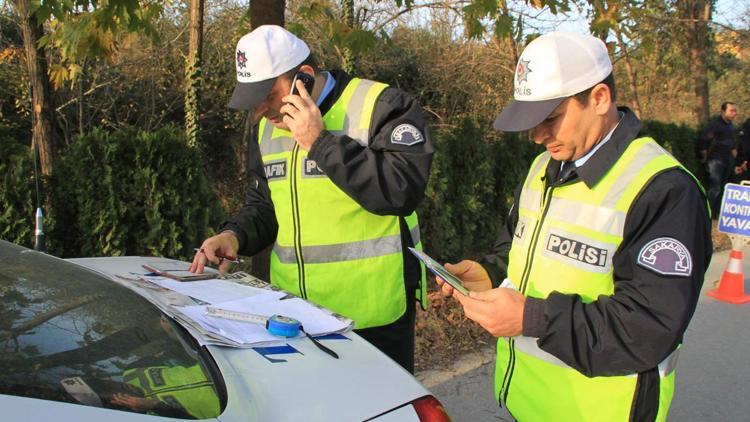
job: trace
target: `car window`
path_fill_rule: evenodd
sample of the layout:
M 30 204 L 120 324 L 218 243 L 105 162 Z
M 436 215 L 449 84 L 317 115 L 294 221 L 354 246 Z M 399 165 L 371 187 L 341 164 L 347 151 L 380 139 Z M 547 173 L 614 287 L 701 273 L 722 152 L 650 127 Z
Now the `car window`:
M 218 375 L 207 369 L 214 363 L 205 361 L 194 343 L 183 330 L 144 299 L 114 282 L 74 264 L 0 241 L 0 393 L 181 418 L 213 418 L 220 414 L 223 401 L 214 381 Z

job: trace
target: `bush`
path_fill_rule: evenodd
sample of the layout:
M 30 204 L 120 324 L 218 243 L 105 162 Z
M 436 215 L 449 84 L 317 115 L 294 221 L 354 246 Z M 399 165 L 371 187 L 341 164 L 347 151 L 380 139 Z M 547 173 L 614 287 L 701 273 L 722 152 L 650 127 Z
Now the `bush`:
M 221 217 L 222 212 L 211 190 L 197 150 L 188 148 L 180 130 L 172 125 L 153 132 L 144 132 L 132 127 L 109 133 L 99 129 L 76 139 L 56 165 L 52 177 L 54 188 L 51 201 L 53 211 L 50 249 L 63 256 L 151 255 L 187 258 L 193 255 L 193 248 L 201 243 Z
M 34 225 L 34 214 L 35 210 L 33 197 L 34 185 L 33 155 L 29 146 L 11 137 L 9 132 L 3 126 L 0 130 L 0 177 L 0 221 L 0 239 L 29 247 L 33 245 Z
M 453 262 L 463 258 L 473 258 L 490 252 L 513 201 L 513 191 L 525 175 L 532 160 L 541 150 L 532 143 L 521 140 L 514 134 L 505 134 L 497 140 L 489 122 L 477 122 L 467 118 L 462 120 L 456 127 L 436 131 L 433 137 L 436 149 L 425 199 L 419 207 L 420 221 L 426 250 L 440 260 Z
M 650 120 L 644 120 L 642 123 L 641 136 L 649 136 L 653 138 L 667 150 L 691 172 L 702 181 L 704 176 L 703 166 L 697 161 L 695 145 L 698 139 L 699 133 L 696 129 L 683 125 L 677 125 L 673 123 L 666 123 Z

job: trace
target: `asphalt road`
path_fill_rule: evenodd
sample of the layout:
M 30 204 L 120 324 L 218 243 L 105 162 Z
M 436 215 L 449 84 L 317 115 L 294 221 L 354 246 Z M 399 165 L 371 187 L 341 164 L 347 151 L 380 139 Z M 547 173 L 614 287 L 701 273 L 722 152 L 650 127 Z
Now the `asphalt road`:
M 668 418 L 669 421 L 731 421 L 750 420 L 750 395 L 746 386 L 750 378 L 750 315 L 750 304 L 736 305 L 718 301 L 704 294 L 713 288 L 713 282 L 721 277 L 729 258 L 729 251 L 715 253 L 705 279 L 703 289 L 696 312 L 686 333 L 677 368 L 676 379 L 676 390 Z M 492 382 L 494 367 L 494 357 L 492 350 L 488 349 L 466 357 L 451 368 L 417 375 L 443 404 L 455 422 L 512 421 L 511 417 L 498 407 L 493 397 Z M 750 249 L 744 248 L 744 276 L 750 276 Z M 745 292 L 750 295 L 750 283 L 745 279 Z

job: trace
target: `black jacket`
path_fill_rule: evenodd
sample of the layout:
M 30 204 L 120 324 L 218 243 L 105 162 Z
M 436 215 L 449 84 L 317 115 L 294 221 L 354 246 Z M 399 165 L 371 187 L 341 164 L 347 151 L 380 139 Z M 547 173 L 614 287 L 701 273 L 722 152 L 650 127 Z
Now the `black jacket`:
M 735 129 L 732 123 L 725 120 L 720 115 L 713 118 L 701 134 L 698 147 L 699 150 L 707 150 L 707 158 L 721 160 L 729 162 L 733 162 L 734 158 L 731 151 L 737 148 L 735 137 Z
M 692 177 L 681 169 L 669 169 L 655 176 L 642 190 L 627 213 L 623 240 L 613 258 L 615 290 L 612 296 L 601 296 L 594 302 L 585 305 L 579 296 L 552 292 L 546 299 L 526 298 L 522 335 L 538 338 L 538 346 L 587 376 L 616 375 L 653 370 L 682 340 L 683 335 L 696 307 L 706 270 L 712 253 L 711 230 L 705 197 Z M 584 164 L 575 170 L 563 184 L 580 180 L 588 186 L 594 186 L 620 157 L 632 140 L 638 137 L 640 122 L 628 109 L 622 109 L 625 114 L 609 140 Z M 690 276 L 666 276 L 639 265 L 636 260 L 645 244 L 662 237 L 676 238 L 692 253 L 692 271 Z M 506 277 L 508 256 L 519 213 L 514 205 L 491 254 L 480 260 L 496 287 Z M 555 181 L 560 168 L 559 162 L 550 159 L 546 181 Z M 520 184 L 515 193 L 515 204 L 519 201 L 521 189 Z
M 381 93 L 375 105 L 370 130 L 370 145 L 365 147 L 348 136 L 338 136 L 324 130 L 309 151 L 308 157 L 314 160 L 336 186 L 346 193 L 366 210 L 379 215 L 393 215 L 405 217 L 412 213 L 424 196 L 433 152 L 433 147 L 427 123 L 419 104 L 413 97 L 390 86 Z M 220 226 L 220 230 L 231 230 L 238 235 L 241 255 L 253 255 L 275 242 L 277 230 L 292 230 L 292 227 L 278 227 L 258 145 L 258 125 L 253 128 L 250 138 L 248 158 L 248 173 L 251 183 L 245 202 L 238 214 L 232 217 Z M 417 261 L 406 249 L 412 243 L 405 221 L 401 218 L 402 240 L 405 252 L 405 278 L 412 286 L 419 278 L 420 270 Z M 392 142 L 392 131 L 403 123 L 413 125 L 423 134 L 424 142 L 408 146 Z M 336 84 L 320 106 L 321 114 L 325 114 L 338 99 L 346 86 L 352 78 L 342 71 L 332 71 Z M 321 221 L 322 225 L 336 222 Z

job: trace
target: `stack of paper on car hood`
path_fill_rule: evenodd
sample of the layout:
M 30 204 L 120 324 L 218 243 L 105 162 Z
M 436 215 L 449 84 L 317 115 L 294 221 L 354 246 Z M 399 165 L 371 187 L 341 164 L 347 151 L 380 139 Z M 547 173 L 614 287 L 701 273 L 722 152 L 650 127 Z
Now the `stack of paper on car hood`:
M 126 286 L 154 304 L 177 321 L 195 337 L 201 345 L 218 345 L 234 347 L 251 347 L 285 341 L 288 339 L 271 335 L 263 325 L 206 315 L 207 304 L 214 308 L 268 317 L 279 315 L 299 320 L 306 332 L 313 336 L 345 332 L 353 329 L 353 321 L 280 290 L 263 281 L 243 272 L 228 274 L 222 279 L 182 282 L 167 278 L 142 275 L 135 277 L 125 277 L 118 275 L 118 282 Z

